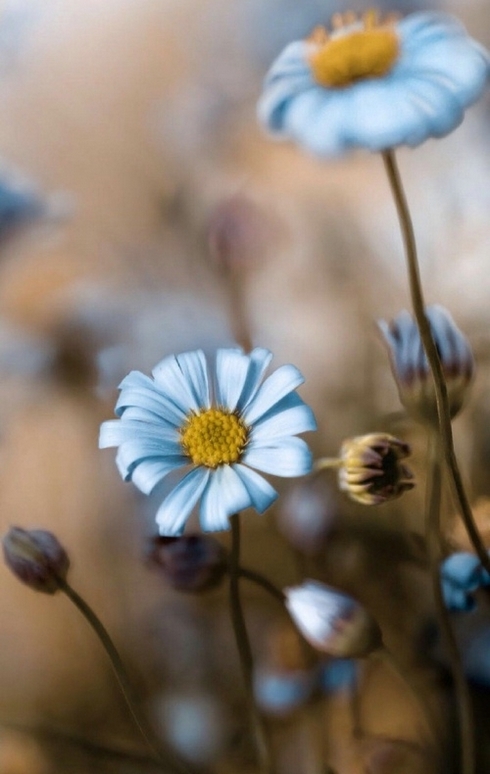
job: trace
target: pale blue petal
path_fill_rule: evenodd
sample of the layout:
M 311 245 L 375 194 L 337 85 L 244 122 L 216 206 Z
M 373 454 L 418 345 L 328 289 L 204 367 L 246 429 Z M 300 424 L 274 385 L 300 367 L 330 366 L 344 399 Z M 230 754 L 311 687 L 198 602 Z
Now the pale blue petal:
M 229 529 L 229 517 L 252 505 L 252 500 L 247 488 L 232 467 L 228 465 L 222 465 L 212 472 L 209 484 L 202 497 L 200 509 L 200 523 L 204 531 L 220 531 Z
M 169 401 L 177 406 L 183 414 L 187 416 L 191 410 L 198 412 L 203 407 L 203 403 L 199 401 L 194 389 L 189 380 L 183 372 L 175 356 L 172 355 L 165 358 L 153 369 L 152 374 L 159 392 L 164 394 Z M 185 353 L 188 355 L 192 355 L 196 353 Z M 197 366 L 199 370 L 199 363 Z
M 135 406 L 149 410 L 161 417 L 166 421 L 177 426 L 181 424 L 189 411 L 180 408 L 158 389 L 153 380 L 139 372 L 133 371 L 123 380 L 119 386 L 121 393 L 115 407 L 115 413 L 120 417 L 128 407 Z
M 247 448 L 241 460 L 247 465 L 273 475 L 284 477 L 293 477 L 305 475 L 311 471 L 312 465 L 312 455 L 306 443 L 301 439 L 294 437 L 279 440 L 277 444 L 266 447 L 261 445 L 258 449 L 252 442 Z
M 476 100 L 482 92 L 488 79 L 488 71 L 489 63 L 479 48 L 472 49 L 468 39 L 456 42 L 444 41 L 427 49 L 423 49 L 414 54 L 411 62 L 406 65 L 407 74 L 414 75 L 428 80 L 433 80 L 452 94 L 453 98 L 457 100 L 461 107 L 466 107 Z
M 261 445 L 269 445 L 276 440 L 282 438 L 317 429 L 317 425 L 313 412 L 310 407 L 302 402 L 299 396 L 294 396 L 301 402 L 286 409 L 280 409 L 276 412 L 272 409 L 268 418 L 262 419 L 254 425 L 251 432 L 250 441 L 254 443 L 258 448 Z
M 185 378 L 191 389 L 193 397 L 200 408 L 210 408 L 210 393 L 206 359 L 202 350 L 197 350 L 192 352 L 183 353 L 176 356 L 178 364 Z
M 447 14 L 429 11 L 411 14 L 397 23 L 397 32 L 401 39 L 401 43 L 404 51 L 418 50 L 440 40 L 459 38 L 463 37 L 468 39 L 466 31 L 462 24 L 454 17 Z
M 188 464 L 190 460 L 183 456 L 171 456 L 163 459 L 159 458 L 151 458 L 141 461 L 134 469 L 131 474 L 131 480 L 144 494 L 149 495 L 167 474 Z
M 171 428 L 176 432 L 178 427 L 184 423 L 185 419 L 182 417 L 182 421 L 177 424 L 165 418 L 156 411 L 136 405 L 132 405 L 124 409 L 122 416 L 122 421 L 125 422 L 132 420 L 142 422 L 160 427 Z
M 258 390 L 255 395 L 242 412 L 245 423 L 251 426 L 284 397 L 295 389 L 304 382 L 304 378 L 299 370 L 294 365 L 284 365 L 278 369 L 268 377 Z
M 135 420 L 129 420 L 127 421 L 123 420 L 109 420 L 101 424 L 99 439 L 99 448 L 115 447 L 121 444 L 138 438 L 142 440 L 146 439 L 159 441 L 164 446 L 167 444 L 176 444 L 179 440 L 179 436 L 177 432 L 174 428 L 160 424 L 152 424 Z
M 268 349 L 257 347 L 249 355 L 249 367 L 245 383 L 236 408 L 243 413 L 243 410 L 255 396 L 259 387 L 264 374 L 270 363 L 272 358 L 272 354 Z
M 320 91 L 324 94 L 323 103 L 317 115 L 310 123 L 301 125 L 298 121 L 294 137 L 310 152 L 322 156 L 338 156 L 350 147 L 350 141 L 343 131 L 344 124 L 349 112 L 348 94 L 340 91 L 330 91 L 325 89 Z
M 116 463 L 120 472 L 122 477 L 127 480 L 131 475 L 134 468 L 146 458 L 164 458 L 168 456 L 182 456 L 182 448 L 180 444 L 168 441 L 162 442 L 158 439 L 138 438 L 133 438 L 125 442 L 120 445 L 116 457 Z
M 175 487 L 164 500 L 157 511 L 156 518 L 160 534 L 166 536 L 177 536 L 182 534 L 186 522 L 194 507 L 208 484 L 211 471 L 203 467 L 197 467 L 190 471 Z
M 251 500 L 251 504 L 258 513 L 262 513 L 277 499 L 278 495 L 276 491 L 264 478 L 254 471 L 238 463 L 232 467 L 245 485 L 248 491 Z
M 250 362 L 250 358 L 239 349 L 218 349 L 216 357 L 216 383 L 215 387 L 217 404 L 233 412 L 236 408 L 244 387 L 248 374 Z
M 475 555 L 468 552 L 457 552 L 448 557 L 442 564 L 441 569 L 441 579 L 467 591 L 474 591 L 479 586 L 482 575 L 482 567 L 479 558 Z
M 282 79 L 300 76 L 311 72 L 308 62 L 308 56 L 312 46 L 305 41 L 301 40 L 288 44 L 272 65 L 267 75 L 264 83 L 265 87 L 273 84 Z
M 257 115 L 259 120 L 269 132 L 279 137 L 288 134 L 288 128 L 285 121 L 289 108 L 298 95 L 315 87 L 311 77 L 311 72 L 305 67 L 305 73 L 279 80 L 267 86 L 257 105 Z

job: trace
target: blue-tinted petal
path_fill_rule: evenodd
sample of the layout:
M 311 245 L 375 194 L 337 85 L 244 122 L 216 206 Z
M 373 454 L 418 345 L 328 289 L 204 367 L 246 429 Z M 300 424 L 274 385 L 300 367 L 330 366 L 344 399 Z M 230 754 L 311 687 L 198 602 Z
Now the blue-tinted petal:
M 142 461 L 132 470 L 131 477 L 132 482 L 146 495 L 150 495 L 153 490 L 163 479 L 170 472 L 188 464 L 190 460 L 183 456 L 171 456 L 164 458 L 147 458 Z
M 229 529 L 229 516 L 250 506 L 252 501 L 246 486 L 233 468 L 227 465 L 222 465 L 212 472 L 209 485 L 203 495 L 200 508 L 200 522 L 204 531 L 220 531 Z
M 126 441 L 120 445 L 116 457 L 116 463 L 120 472 L 122 477 L 127 480 L 130 477 L 134 467 L 147 458 L 153 458 L 178 457 L 182 456 L 182 448 L 180 444 L 170 441 L 163 443 L 158 439 L 145 438 L 139 437 Z
M 178 434 L 174 428 L 161 424 L 144 422 L 136 420 L 129 420 L 127 421 L 123 420 L 109 420 L 101 424 L 99 439 L 99 448 L 105 448 L 118 446 L 123 443 L 137 439 L 144 440 L 153 440 L 158 441 L 162 444 L 163 454 L 167 444 L 171 444 L 173 449 L 175 443 L 179 443 L 179 438 Z
M 295 389 L 304 382 L 304 378 L 298 369 L 292 365 L 284 365 L 276 370 L 272 375 L 268 377 L 258 390 L 255 395 L 245 408 L 242 413 L 244 421 L 250 426 L 259 419 L 271 408 L 284 397 Z
M 272 353 L 268 350 L 264 348 L 254 348 L 249 355 L 249 363 L 247 376 L 239 399 L 237 405 L 237 410 L 242 411 L 255 396 L 259 387 L 264 374 L 270 364 L 272 357 Z
M 216 357 L 216 380 L 215 391 L 217 404 L 232 411 L 236 409 L 240 397 L 244 388 L 249 370 L 250 362 L 250 358 L 239 349 L 218 349 Z
M 171 491 L 164 500 L 157 511 L 156 518 L 160 534 L 166 536 L 177 536 L 183 533 L 185 523 L 206 487 L 210 476 L 210 469 L 199 467 L 190 471 Z
M 482 573 L 482 568 L 479 558 L 474 554 L 467 552 L 457 552 L 445 559 L 441 566 L 441 577 L 443 581 L 447 581 L 466 590 L 475 590 L 479 585 Z
M 152 372 L 158 391 L 164 395 L 169 402 L 174 405 L 186 416 L 189 414 L 190 410 L 199 411 L 203 404 L 198 400 L 193 387 L 179 365 L 176 357 L 172 355 L 165 358 L 156 365 Z
M 270 474 L 283 477 L 294 477 L 304 475 L 312 471 L 312 455 L 306 443 L 301 439 L 294 437 L 279 440 L 276 445 L 255 447 L 252 442 L 243 456 L 243 463 L 249 466 Z
M 276 491 L 264 478 L 254 471 L 240 464 L 232 466 L 236 473 L 241 479 L 246 487 L 251 500 L 251 504 L 258 513 L 262 513 L 277 499 L 278 495 Z
M 290 400 L 291 406 L 285 407 L 282 400 L 277 411 L 271 409 L 266 417 L 259 420 L 254 425 L 251 432 L 250 440 L 257 448 L 261 445 L 269 445 L 278 439 L 309 431 L 316 431 L 317 426 L 313 411 L 294 392 L 283 400 Z

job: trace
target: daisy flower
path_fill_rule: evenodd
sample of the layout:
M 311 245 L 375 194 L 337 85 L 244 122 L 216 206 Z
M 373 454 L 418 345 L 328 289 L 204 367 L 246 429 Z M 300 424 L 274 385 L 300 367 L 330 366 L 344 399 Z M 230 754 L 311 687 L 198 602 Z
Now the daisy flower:
M 262 382 L 263 377 L 273 355 L 268 351 L 258 347 L 248 355 L 237 349 L 218 349 L 211 369 L 202 350 L 167 357 L 154 368 L 151 378 L 137 371 L 131 372 L 122 382 L 115 410 L 120 419 L 104 422 L 101 427 L 99 444 L 101 448 L 118 447 L 116 462 L 123 479 L 132 481 L 144 494 L 150 494 L 162 480 L 175 471 L 185 474 L 168 491 L 156 514 L 160 534 L 170 536 L 182 534 L 187 518 L 200 499 L 200 524 L 205 531 L 228 530 L 228 517 L 234 513 L 251 506 L 262 514 L 277 497 L 277 492 L 254 468 L 269 474 L 286 477 L 301 476 L 311 471 L 312 461 L 310 449 L 296 434 L 317 429 L 312 411 L 294 391 L 305 379 L 294 365 L 284 365 Z
M 381 20 L 375 11 L 368 11 L 359 17 L 352 13 L 336 14 L 332 20 L 332 29 L 317 28 L 308 39 L 290 43 L 273 64 L 266 78 L 258 109 L 259 118 L 268 130 L 279 137 L 294 140 L 314 154 L 322 156 L 338 155 L 353 148 L 381 151 L 404 145 L 415 147 L 430 137 L 442 137 L 457 127 L 463 118 L 464 110 L 479 98 L 487 83 L 490 67 L 489 53 L 469 36 L 457 20 L 445 14 L 430 12 L 416 13 L 402 19 L 391 17 Z

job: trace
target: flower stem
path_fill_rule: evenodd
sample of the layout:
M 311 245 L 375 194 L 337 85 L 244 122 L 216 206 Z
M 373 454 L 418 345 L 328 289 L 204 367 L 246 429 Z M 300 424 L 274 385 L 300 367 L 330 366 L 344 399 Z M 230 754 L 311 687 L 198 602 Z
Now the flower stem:
M 286 598 L 283 592 L 264 576 L 262 574 L 244 567 L 240 565 L 238 572 L 239 576 L 252 582 L 264 589 L 280 603 L 284 604 Z
M 120 689 L 134 722 L 147 746 L 157 761 L 171 767 L 183 774 L 189 774 L 189 769 L 168 750 L 162 750 L 161 742 L 155 735 L 145 718 L 140 712 L 137 701 L 124 665 L 118 651 L 106 629 L 94 611 L 88 604 L 68 583 L 65 579 L 58 577 L 58 586 L 82 614 L 97 636 L 110 660 Z
M 454 684 L 455 693 L 459 712 L 461 747 L 461 774 L 474 774 L 475 767 L 474 752 L 474 738 L 473 715 L 470 694 L 464 673 L 460 655 L 448 612 L 445 605 L 442 592 L 440 575 L 441 549 L 440 515 L 442 474 L 441 470 L 439 448 L 440 438 L 432 431 L 429 437 L 429 467 L 427 483 L 426 518 L 426 538 L 429 552 L 432 584 L 437 616 L 447 648 Z
M 314 463 L 314 472 L 330 468 L 337 469 L 341 468 L 344 464 L 343 460 L 339 458 L 326 458 L 318 458 Z
M 490 559 L 475 523 L 469 502 L 465 491 L 454 448 L 451 420 L 447 390 L 439 354 L 431 332 L 430 325 L 425 314 L 425 305 L 420 277 L 413 226 L 395 157 L 394 151 L 388 150 L 382 153 L 383 160 L 398 214 L 405 249 L 413 311 L 432 376 L 434 384 L 438 417 L 438 427 L 443 455 L 449 471 L 451 483 L 468 535 L 483 566 L 490 572 Z
M 240 660 L 245 687 L 250 718 L 254 734 L 261 769 L 264 774 L 272 774 L 273 771 L 271 757 L 262 720 L 255 704 L 253 686 L 253 659 L 242 607 L 239 586 L 239 581 L 241 572 L 239 564 L 240 558 L 240 521 L 239 514 L 235 514 L 230 517 L 232 540 L 229 563 L 229 592 L 231 619 Z

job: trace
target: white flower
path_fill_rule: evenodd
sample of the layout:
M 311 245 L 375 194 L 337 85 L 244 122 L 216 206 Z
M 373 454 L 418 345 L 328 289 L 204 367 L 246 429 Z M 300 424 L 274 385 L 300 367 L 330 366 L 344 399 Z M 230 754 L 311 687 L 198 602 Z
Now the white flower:
M 266 78 L 258 109 L 259 118 L 268 130 L 279 137 L 294 140 L 311 152 L 323 156 L 337 155 L 356 147 L 379 151 L 402 145 L 416 146 L 430 137 L 442 137 L 457 127 L 463 118 L 464 110 L 481 96 L 489 78 L 490 59 L 487 51 L 469 36 L 457 20 L 444 14 L 431 12 L 416 13 L 401 20 L 388 19 L 381 24 L 374 12 L 368 12 L 360 19 L 351 14 L 334 17 L 332 33 L 318 27 L 309 39 L 294 42 L 287 46 L 273 64 Z
M 131 372 L 120 385 L 121 394 L 116 405 L 116 413 L 121 419 L 104 422 L 101 427 L 99 444 L 101 448 L 118 446 L 116 462 L 123 479 L 132 481 L 144 494 L 150 494 L 167 475 L 176 470 L 184 474 L 163 499 L 155 517 L 161 534 L 170 536 L 182 534 L 187 519 L 201 497 L 200 518 L 204 531 L 228 530 L 228 516 L 250 506 L 262 514 L 277 497 L 277 493 L 267 481 L 251 468 L 278 476 L 289 477 L 304 475 L 311 470 L 312 458 L 307 444 L 294 435 L 317 428 L 311 409 L 300 399 L 295 390 L 304 380 L 298 369 L 291 365 L 283 365 L 262 383 L 262 378 L 273 356 L 266 349 L 256 348 L 248 355 L 237 349 L 218 349 L 211 374 L 203 352 L 199 350 L 165 358 L 152 370 L 153 379 L 137 371 Z
M 351 597 L 317 581 L 307 580 L 300 586 L 286 588 L 284 592 L 286 597 L 285 604 L 294 622 L 305 638 L 313 647 L 334 657 L 355 658 L 365 656 L 381 644 L 381 635 L 375 622 L 363 606 Z

